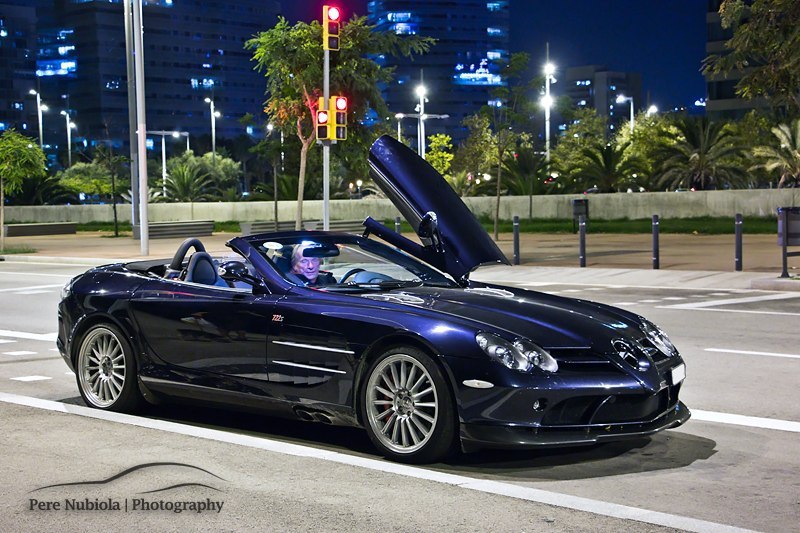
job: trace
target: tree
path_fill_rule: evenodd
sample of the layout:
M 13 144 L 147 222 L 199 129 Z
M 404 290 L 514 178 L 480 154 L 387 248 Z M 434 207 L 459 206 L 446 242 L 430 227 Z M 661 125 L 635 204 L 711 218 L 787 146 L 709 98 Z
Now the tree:
M 9 202 L 18 205 L 51 205 L 75 201 L 75 195 L 62 186 L 58 177 L 53 175 L 46 175 L 42 174 L 29 177 L 23 180 L 21 188 L 9 196 Z
M 183 202 L 189 202 L 204 201 L 210 199 L 217 191 L 213 179 L 207 174 L 203 172 L 199 166 L 184 162 L 179 162 L 172 165 L 169 171 L 166 183 L 167 195 L 172 201 Z
M 735 187 L 745 177 L 743 169 L 735 163 L 734 158 L 742 153 L 742 147 L 722 122 L 712 122 L 706 117 L 683 117 L 674 123 L 678 131 L 673 144 L 664 146 L 660 153 L 663 163 L 658 173 L 658 185 L 670 188 L 686 187 L 697 189 L 715 188 L 724 183 Z
M 82 193 L 88 196 L 95 196 L 102 197 L 110 195 L 112 191 L 111 180 L 111 174 L 105 166 L 98 164 L 93 161 L 92 163 L 84 163 L 82 162 L 74 163 L 73 166 L 57 173 L 61 183 L 63 186 L 77 195 Z
M 627 181 L 627 185 L 636 189 L 640 187 L 650 190 L 655 189 L 652 177 L 660 163 L 659 154 L 665 144 L 673 143 L 678 133 L 668 115 L 662 114 L 650 114 L 640 113 L 635 119 L 633 136 L 631 135 L 629 125 L 622 124 L 612 142 L 618 146 L 629 144 L 624 153 L 625 159 L 634 159 L 638 168 L 635 172 L 635 179 L 632 175 Z
M 123 165 L 129 160 L 125 157 L 120 155 L 115 155 L 111 146 L 106 146 L 100 145 L 95 152 L 93 163 L 107 170 L 111 181 L 111 192 L 114 226 L 114 235 L 119 236 L 117 205 L 117 182 L 121 174 L 124 175 Z
M 298 201 L 296 215 L 296 229 L 300 229 L 302 218 L 302 208 L 305 186 L 307 155 L 316 138 L 316 112 L 323 79 L 322 27 L 317 20 L 310 24 L 298 22 L 294 27 L 281 17 L 275 27 L 257 35 L 246 43 L 246 48 L 253 51 L 253 58 L 258 69 L 265 74 L 268 96 L 264 110 L 272 123 L 279 128 L 293 127 L 300 142 L 300 162 L 298 176 Z M 387 116 L 386 106 L 380 93 L 379 85 L 391 82 L 393 69 L 380 67 L 372 58 L 380 55 L 407 56 L 426 52 L 433 43 L 432 39 L 413 36 L 399 36 L 393 32 L 378 32 L 366 23 L 366 18 L 354 18 L 340 27 L 340 48 L 331 62 L 330 80 L 332 89 L 348 96 L 350 117 L 364 117 L 371 107 L 381 116 Z M 355 131 L 357 121 L 351 120 L 347 132 Z
M 5 233 L 4 229 L 5 219 L 4 215 L 5 195 L 17 191 L 21 188 L 24 179 L 46 175 L 45 158 L 44 154 L 37 143 L 31 139 L 22 135 L 11 129 L 3 133 L 0 137 L 0 252 L 5 251 Z
M 576 176 L 586 184 L 597 187 L 598 191 L 605 193 L 617 191 L 621 185 L 643 169 L 638 160 L 626 157 L 626 151 L 631 144 L 625 143 L 619 146 L 608 142 L 605 146 L 586 148 L 581 152 L 585 160 L 577 167 Z
M 428 137 L 428 150 L 426 153 L 426 161 L 443 176 L 447 175 L 450 169 L 454 156 L 452 152 L 452 139 L 449 135 L 443 134 L 435 134 Z
M 580 182 L 576 180 L 576 172 L 585 162 L 584 149 L 602 147 L 606 142 L 607 123 L 605 118 L 598 115 L 596 110 L 592 108 L 582 108 L 574 111 L 573 117 L 564 134 L 551 152 L 551 162 L 554 168 L 560 175 L 559 180 L 566 188 L 564 192 L 576 192 L 581 190 Z
M 795 120 L 790 124 L 781 124 L 771 129 L 776 141 L 773 145 L 758 146 L 753 149 L 753 156 L 760 162 L 751 168 L 762 168 L 769 172 L 778 171 L 780 175 L 779 188 L 789 185 L 800 186 L 800 118 Z
M 496 169 L 496 196 L 493 232 L 496 241 L 499 236 L 499 222 L 500 200 L 502 188 L 502 178 L 503 162 L 506 157 L 519 141 L 519 126 L 526 120 L 528 115 L 526 107 L 528 103 L 527 94 L 535 85 L 531 82 L 526 82 L 522 80 L 528 68 L 529 56 L 525 53 L 514 53 L 502 67 L 503 85 L 497 87 L 491 91 L 491 97 L 495 104 L 486 106 L 481 110 L 482 114 L 488 118 L 493 131 L 493 144 Z
M 800 17 L 800 3 L 795 0 L 722 0 L 719 11 L 723 28 L 733 28 L 733 37 L 726 42 L 727 53 L 711 55 L 704 60 L 703 74 L 726 75 L 735 70 L 743 74 L 737 85 L 737 95 L 749 99 L 760 97 L 768 98 L 773 107 L 785 106 L 790 117 L 797 117 L 800 112 Z
M 455 174 L 464 174 L 464 180 L 468 176 L 481 176 L 489 171 L 493 162 L 492 135 L 488 118 L 482 115 L 475 115 L 467 116 L 462 122 L 469 132 L 468 137 L 456 150 L 452 164 L 452 168 Z
M 550 166 L 544 154 L 537 153 L 532 147 L 519 147 L 513 157 L 506 160 L 504 165 L 509 174 L 508 185 L 508 193 L 515 195 L 529 195 L 529 219 L 532 219 L 532 195 L 537 194 L 546 194 L 553 189 L 546 183 Z

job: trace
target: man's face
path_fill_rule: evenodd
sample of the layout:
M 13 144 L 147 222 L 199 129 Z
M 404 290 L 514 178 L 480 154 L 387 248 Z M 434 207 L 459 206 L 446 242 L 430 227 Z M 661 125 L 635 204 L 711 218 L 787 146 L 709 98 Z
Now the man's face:
M 315 257 L 300 257 L 291 270 L 296 274 L 301 274 L 311 281 L 315 281 L 318 276 L 320 264 L 320 259 Z

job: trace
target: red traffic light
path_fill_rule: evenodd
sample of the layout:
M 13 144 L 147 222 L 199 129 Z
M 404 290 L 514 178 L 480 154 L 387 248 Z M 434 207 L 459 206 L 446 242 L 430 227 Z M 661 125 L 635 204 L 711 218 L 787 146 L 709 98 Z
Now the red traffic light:
M 335 106 L 336 110 L 343 111 L 347 109 L 347 98 L 345 97 L 336 97 L 335 102 Z
M 317 123 L 320 124 L 327 124 L 329 119 L 329 115 L 327 111 L 323 110 L 319 110 L 317 113 Z
M 341 15 L 339 8 L 334 6 L 326 6 L 327 10 L 327 18 L 332 21 L 338 21 Z

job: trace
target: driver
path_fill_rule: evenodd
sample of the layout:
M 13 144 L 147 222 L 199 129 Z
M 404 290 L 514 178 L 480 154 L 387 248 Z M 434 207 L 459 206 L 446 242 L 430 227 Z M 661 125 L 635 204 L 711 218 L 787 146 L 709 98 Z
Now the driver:
M 329 272 L 319 270 L 320 264 L 320 258 L 316 257 L 307 257 L 303 256 L 303 252 L 307 249 L 313 247 L 313 243 L 304 243 L 295 246 L 292 253 L 291 260 L 291 272 L 297 276 L 305 285 L 315 287 L 336 284 L 337 282 L 333 275 Z

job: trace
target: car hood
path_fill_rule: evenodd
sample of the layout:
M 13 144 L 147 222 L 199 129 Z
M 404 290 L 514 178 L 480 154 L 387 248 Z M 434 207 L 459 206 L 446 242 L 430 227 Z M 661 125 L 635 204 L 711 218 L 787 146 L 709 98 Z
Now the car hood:
M 458 280 L 462 280 L 475 268 L 484 264 L 511 264 L 454 190 L 434 168 L 405 145 L 388 136 L 381 136 L 371 147 L 369 157 L 370 177 L 393 203 L 419 235 L 421 222 L 426 213 L 436 213 L 441 249 L 435 252 L 420 254 L 416 243 L 398 241 L 392 242 L 408 253 L 432 263 Z
M 639 318 L 634 314 L 607 305 L 519 289 L 480 286 L 466 289 L 450 288 L 420 287 L 380 293 L 364 294 L 364 297 L 445 313 L 485 325 L 489 329 L 505 331 L 510 340 L 517 336 L 524 336 L 547 349 L 590 348 L 603 353 L 610 350 L 612 340 L 616 338 L 641 339 L 643 335 Z

